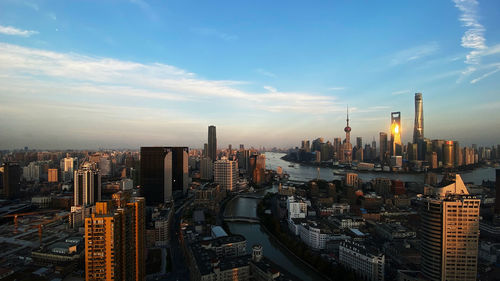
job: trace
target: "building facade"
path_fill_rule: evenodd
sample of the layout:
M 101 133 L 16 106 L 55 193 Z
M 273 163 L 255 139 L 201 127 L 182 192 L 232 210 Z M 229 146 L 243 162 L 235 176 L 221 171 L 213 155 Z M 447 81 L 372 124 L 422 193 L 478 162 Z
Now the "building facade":
M 470 195 L 460 176 L 456 175 L 454 180 L 446 177 L 439 188 L 434 189 L 435 193 L 425 199 L 422 209 L 421 220 L 422 255 L 422 272 L 427 280 L 476 280 L 477 270 L 479 227 L 479 216 L 480 200 Z
M 99 170 L 89 163 L 82 164 L 82 168 L 74 171 L 74 204 L 72 205 L 78 206 L 91 205 L 101 200 L 101 176 Z
M 238 166 L 237 161 L 231 161 L 225 158 L 220 160 L 219 160 L 214 163 L 214 182 L 220 185 L 222 189 L 228 191 L 232 191 L 236 190 L 237 183 L 238 177 Z

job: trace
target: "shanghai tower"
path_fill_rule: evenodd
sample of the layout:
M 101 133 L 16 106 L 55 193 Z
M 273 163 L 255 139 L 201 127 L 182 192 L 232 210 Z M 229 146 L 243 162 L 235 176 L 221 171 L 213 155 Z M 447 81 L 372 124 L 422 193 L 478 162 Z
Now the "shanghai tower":
M 216 127 L 212 125 L 208 127 L 208 151 L 207 155 L 212 161 L 216 161 L 217 159 L 217 146 L 216 131 Z
M 423 102 L 422 93 L 416 93 L 415 96 L 415 115 L 414 128 L 413 139 L 413 143 L 417 143 L 419 140 L 423 140 L 424 138 L 424 134 L 423 113 Z

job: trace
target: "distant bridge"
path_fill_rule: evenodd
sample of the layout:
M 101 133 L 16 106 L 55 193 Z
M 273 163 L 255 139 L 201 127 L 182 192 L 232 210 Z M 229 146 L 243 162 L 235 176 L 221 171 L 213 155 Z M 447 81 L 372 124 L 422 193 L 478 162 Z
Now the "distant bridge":
M 227 222 L 237 222 L 254 223 L 258 223 L 261 221 L 257 218 L 253 217 L 235 216 L 231 216 L 229 217 L 224 217 L 224 221 Z
M 255 194 L 247 193 L 242 193 L 244 194 L 239 194 L 234 198 L 244 198 L 257 199 L 261 199 L 265 196 Z

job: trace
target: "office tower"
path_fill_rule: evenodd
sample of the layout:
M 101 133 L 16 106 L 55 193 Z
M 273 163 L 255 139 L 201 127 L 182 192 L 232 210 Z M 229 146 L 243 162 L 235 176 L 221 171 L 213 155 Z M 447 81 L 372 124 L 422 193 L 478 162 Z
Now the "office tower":
M 58 182 L 58 170 L 56 169 L 48 169 L 48 182 L 50 183 L 54 183 Z
M 445 143 L 443 145 L 443 164 L 445 168 L 453 168 L 454 166 L 455 161 L 454 158 L 455 154 L 454 147 L 454 142 L 452 141 L 445 141 Z
M 203 153 L 203 157 L 209 157 L 207 156 L 208 154 L 208 144 L 206 143 L 204 143 Z
M 429 151 L 436 152 L 438 162 L 442 162 L 443 160 L 443 149 L 445 142 L 444 140 L 432 140 L 432 149 Z
M 20 189 L 21 173 L 21 169 L 18 163 L 10 162 L 5 162 L 0 168 L 0 172 L 2 180 L 1 184 L 3 197 L 9 199 L 14 199 L 19 193 Z
M 214 161 L 218 160 L 217 159 L 217 146 L 216 131 L 216 127 L 212 125 L 208 127 L 208 148 L 207 152 L 208 152 L 207 156 Z
M 200 161 L 200 178 L 204 180 L 212 180 L 213 178 L 213 163 L 210 158 L 202 158 Z
M 454 151 L 454 165 L 455 167 L 459 167 L 463 165 L 463 162 L 462 149 L 460 149 L 460 146 L 458 141 L 454 141 L 453 143 Z
M 435 189 L 433 195 L 424 198 L 421 215 L 422 263 L 422 272 L 426 280 L 476 280 L 478 252 L 479 224 L 479 216 L 480 200 L 470 195 L 459 174 L 454 178 L 448 175 L 443 178 L 440 186 Z
M 249 162 L 251 151 L 249 150 L 241 150 L 237 152 L 238 168 L 244 172 L 247 172 L 249 168 Z
M 358 149 L 362 148 L 362 137 L 357 137 L 356 140 L 356 146 Z
M 83 206 L 92 205 L 96 202 L 101 201 L 101 176 L 99 170 L 95 166 L 95 164 L 87 163 L 82 164 L 82 168 L 74 171 L 74 206 Z
M 423 101 L 422 94 L 420 93 L 416 93 L 415 96 L 415 115 L 414 128 L 413 139 L 413 143 L 417 143 L 419 140 L 423 140 L 424 138 L 424 134 L 423 113 Z
M 231 191 L 235 191 L 237 185 L 238 175 L 238 166 L 236 161 L 231 161 L 225 158 L 219 160 L 214 163 L 214 182 L 219 184 L 223 190 Z
M 383 132 L 380 132 L 379 134 L 379 138 L 380 156 L 380 162 L 383 162 L 388 159 L 387 158 L 388 146 L 387 147 L 388 139 L 387 134 Z
M 85 219 L 85 268 L 86 280 L 145 280 L 145 215 L 144 198 L 134 198 L 130 201 L 123 198 L 117 198 L 113 194 L 113 201 L 101 202 L 97 202 L 95 212 Z
M 399 112 L 391 112 L 391 155 L 394 156 L 402 155 L 401 130 L 402 132 L 401 121 L 401 113 Z
M 500 169 L 496 169 L 496 178 L 495 182 L 496 192 L 495 209 L 495 213 L 496 215 L 500 215 Z
M 376 150 L 376 141 L 374 137 L 373 138 L 371 148 L 375 150 Z
M 147 205 L 155 205 L 167 202 L 173 199 L 173 193 L 176 192 L 186 194 L 188 186 L 188 153 L 189 151 L 187 147 L 141 147 L 140 172 L 141 184 Z
M 346 137 L 343 144 L 343 161 L 347 163 L 351 163 L 352 161 L 352 145 L 350 141 L 350 137 L 351 127 L 350 128 L 349 123 L 348 106 L 347 109 L 347 117 L 346 121 L 347 121 L 345 129 L 344 127 L 345 134 L 346 132 Z

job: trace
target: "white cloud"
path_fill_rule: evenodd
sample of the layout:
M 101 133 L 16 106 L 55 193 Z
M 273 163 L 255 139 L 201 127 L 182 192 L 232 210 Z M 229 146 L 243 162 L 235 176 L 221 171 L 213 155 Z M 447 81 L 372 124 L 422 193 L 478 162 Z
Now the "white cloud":
M 4 26 L 0 25 L 0 32 L 1 34 L 17 36 L 28 37 L 32 35 L 38 34 L 38 31 L 26 30 L 19 29 L 11 26 Z
M 479 23 L 478 8 L 479 4 L 477 0 L 454 0 L 455 5 L 461 12 L 459 19 L 462 23 L 462 24 L 466 29 L 461 41 L 461 46 L 468 49 L 472 49 L 466 56 L 464 62 L 469 65 L 462 73 L 462 75 L 457 82 L 461 82 L 466 77 L 481 69 L 485 69 L 481 65 L 483 57 L 495 55 L 500 53 L 500 44 L 490 47 L 486 46 L 486 40 L 484 35 L 486 31 L 485 27 Z M 474 84 L 493 74 L 498 72 L 500 70 L 496 69 L 485 73 L 481 76 L 470 81 L 470 83 Z
M 393 55 L 391 59 L 391 65 L 394 66 L 410 62 L 415 61 L 420 59 L 431 55 L 435 53 L 439 50 L 439 46 L 437 42 L 428 42 L 430 43 L 409 48 L 398 52 Z
M 494 74 L 500 71 L 500 67 L 498 67 L 498 68 L 492 71 L 486 73 L 481 76 L 470 81 L 471 84 L 474 84 L 488 77 L 489 76 Z
M 199 78 L 195 74 L 174 66 L 159 63 L 145 64 L 108 58 L 91 57 L 73 53 L 60 53 L 18 46 L 4 43 L 0 43 L 0 81 L 6 89 L 33 90 L 46 93 L 64 93 L 71 95 L 89 94 L 119 98 L 125 97 L 182 102 L 190 101 L 211 103 L 233 99 L 246 101 L 246 107 L 253 107 L 275 112 L 275 111 L 295 108 L 304 111 L 309 110 L 315 114 L 319 112 L 325 113 L 336 105 L 335 97 L 310 93 L 294 92 L 281 92 L 270 86 L 265 86 L 266 92 L 249 92 L 236 88 L 247 83 L 242 81 L 220 80 L 211 80 Z
M 273 78 L 277 77 L 275 76 L 277 75 L 273 73 L 264 69 L 260 68 L 258 69 L 255 70 L 255 71 L 260 74 L 266 76 Z
M 399 95 L 406 94 L 410 93 L 410 90 L 399 90 L 401 91 L 397 91 L 390 93 L 393 95 Z
M 347 89 L 344 87 L 331 87 L 326 90 L 335 91 L 339 91 Z

